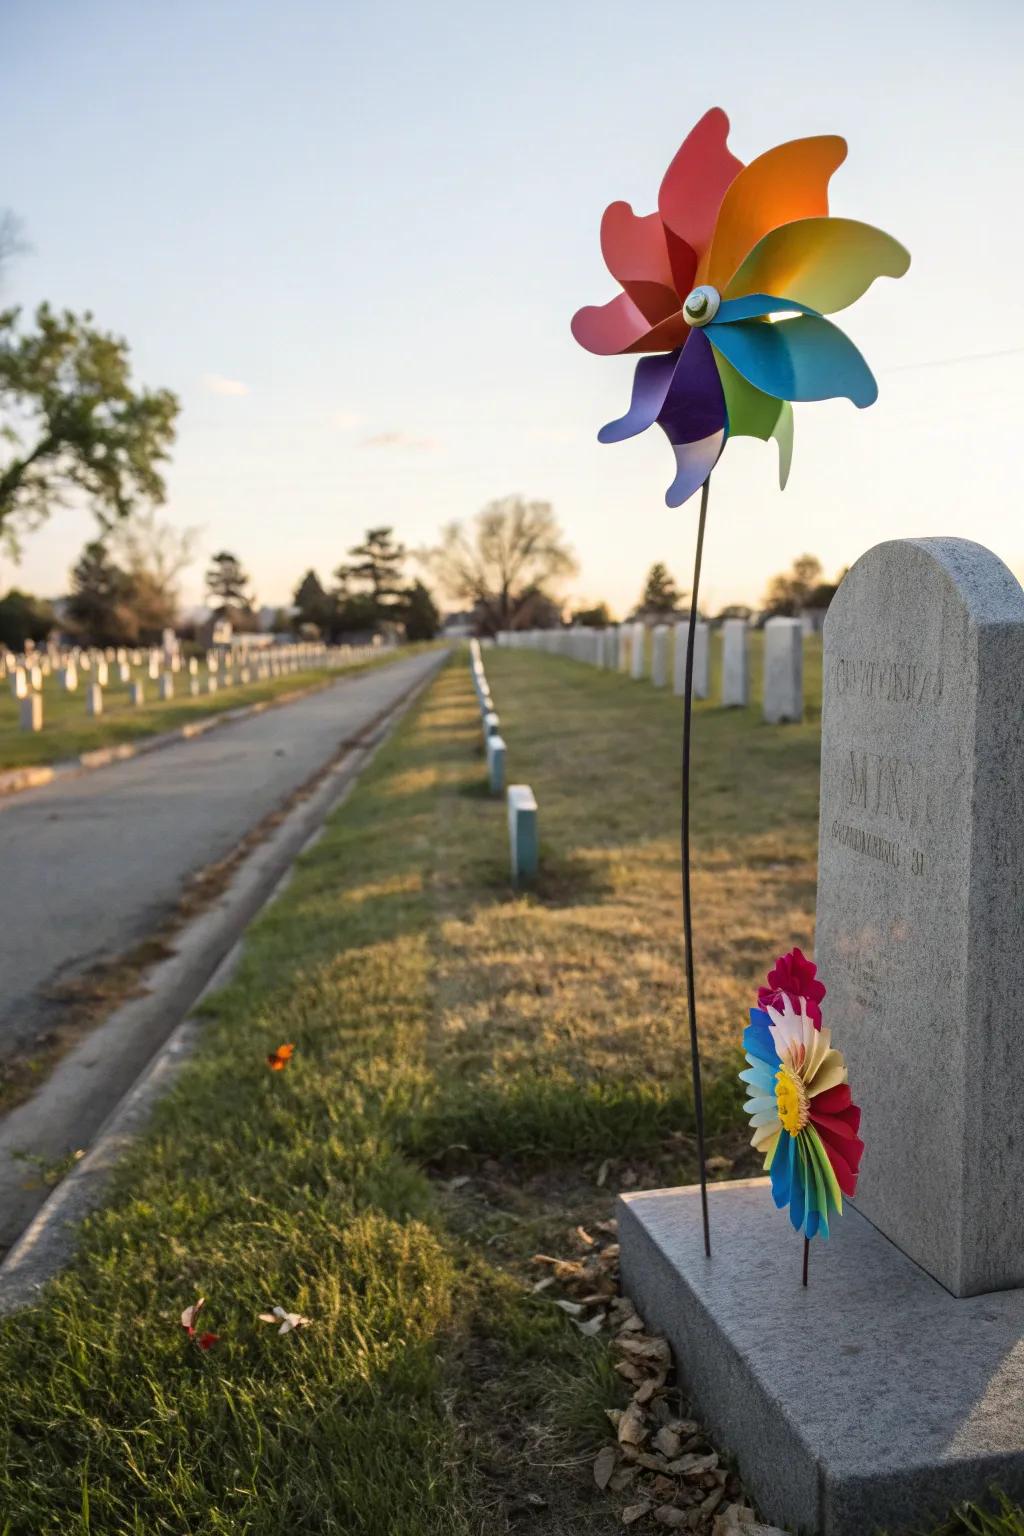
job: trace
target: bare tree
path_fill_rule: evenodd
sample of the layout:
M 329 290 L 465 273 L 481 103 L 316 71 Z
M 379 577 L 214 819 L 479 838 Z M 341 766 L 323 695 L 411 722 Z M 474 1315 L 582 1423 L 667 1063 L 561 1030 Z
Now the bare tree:
M 112 529 L 106 540 L 107 548 L 130 580 L 140 630 L 147 633 L 156 632 L 175 623 L 180 598 L 180 580 L 183 573 L 195 560 L 198 528 L 181 529 L 158 518 L 155 509 L 149 508 L 133 514 Z
M 489 503 L 468 525 L 453 521 L 442 530 L 440 545 L 421 556 L 449 598 L 475 607 L 481 628 L 488 633 L 525 626 L 530 608 L 547 586 L 575 573 L 578 567 L 549 503 L 510 496 Z

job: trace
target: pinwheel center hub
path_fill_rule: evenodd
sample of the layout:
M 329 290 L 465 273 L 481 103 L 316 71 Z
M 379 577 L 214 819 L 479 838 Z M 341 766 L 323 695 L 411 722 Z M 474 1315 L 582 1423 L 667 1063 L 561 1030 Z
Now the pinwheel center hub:
M 703 327 L 713 320 L 720 306 L 721 298 L 717 289 L 709 285 L 701 285 L 692 290 L 685 300 L 683 306 L 684 317 L 691 326 Z
M 782 1065 L 776 1075 L 776 1102 L 779 1119 L 783 1127 L 790 1135 L 795 1136 L 806 1126 L 809 1116 L 809 1108 L 807 1092 L 803 1083 L 790 1066 Z

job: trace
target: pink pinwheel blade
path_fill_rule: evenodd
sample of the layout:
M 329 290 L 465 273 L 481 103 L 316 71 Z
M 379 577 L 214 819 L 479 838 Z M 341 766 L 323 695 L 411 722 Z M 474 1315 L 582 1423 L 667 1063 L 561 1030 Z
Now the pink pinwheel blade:
M 743 163 L 731 154 L 726 144 L 730 121 L 720 108 L 713 108 L 706 113 L 691 131 L 674 157 L 662 181 L 658 202 L 660 215 L 668 231 L 699 260 L 704 255 L 711 240 L 720 208 L 728 187 L 743 169 Z M 669 253 L 677 280 L 677 290 L 683 297 L 693 283 L 695 265 L 687 270 L 686 250 L 674 249 L 670 240 Z
M 611 204 L 606 210 L 601 223 L 601 249 L 608 269 L 643 312 L 653 321 L 664 318 L 671 310 L 679 308 L 679 299 L 674 289 L 673 273 L 668 253 L 665 230 L 657 213 L 638 218 L 628 203 L 620 201 Z
M 671 350 L 683 344 L 689 329 L 681 310 L 654 325 L 627 293 L 622 293 L 606 305 L 583 307 L 573 316 L 571 327 L 573 336 L 584 348 L 599 355 L 612 355 L 627 352 L 657 352 Z

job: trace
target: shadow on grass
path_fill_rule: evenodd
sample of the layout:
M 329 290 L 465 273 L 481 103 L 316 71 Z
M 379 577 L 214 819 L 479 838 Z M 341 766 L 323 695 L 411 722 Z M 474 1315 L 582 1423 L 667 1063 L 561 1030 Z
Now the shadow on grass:
M 449 1085 L 444 1102 L 430 1101 L 400 1131 L 403 1150 L 429 1164 L 441 1161 L 449 1148 L 458 1147 L 471 1155 L 515 1160 L 527 1165 L 557 1159 L 574 1163 L 595 1157 L 638 1156 L 661 1149 L 675 1136 L 695 1133 L 692 1092 L 687 1084 L 638 1084 L 604 1079 L 580 1082 L 565 1074 L 535 1075 L 504 1082 L 478 1080 L 459 1086 Z M 709 1137 L 735 1130 L 745 1093 L 735 1073 L 724 1071 L 705 1085 L 705 1124 Z

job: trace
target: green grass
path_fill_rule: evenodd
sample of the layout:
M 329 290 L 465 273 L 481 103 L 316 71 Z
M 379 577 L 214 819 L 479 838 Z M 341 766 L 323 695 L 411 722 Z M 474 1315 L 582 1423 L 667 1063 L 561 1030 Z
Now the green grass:
M 532 1284 L 534 1251 L 573 1252 L 573 1228 L 610 1214 L 615 1187 L 693 1177 L 694 1163 L 679 966 L 676 844 L 678 703 L 648 687 L 553 658 L 489 652 L 486 660 L 516 779 L 533 783 L 541 806 L 543 879 L 531 895 L 508 890 L 503 807 L 485 795 L 479 727 L 464 658 L 457 658 L 382 752 L 281 896 L 254 926 L 233 982 L 209 1002 L 202 1046 L 118 1178 L 108 1207 L 88 1222 L 79 1258 L 32 1310 L 0 1325 L 0 1534 L 13 1536 L 317 1532 L 353 1536 L 481 1536 L 521 1529 L 544 1536 L 608 1536 L 621 1529 L 614 1500 L 596 1493 L 585 1461 L 607 1432 L 603 1410 L 623 1398 L 602 1343 L 585 1340 Z M 817 762 L 816 724 L 777 728 L 702 704 L 696 737 L 696 885 L 701 932 L 700 979 L 715 1146 L 744 1163 L 733 1071 L 744 1002 L 779 942 L 811 942 Z M 204 1355 L 186 1341 L 177 1314 L 200 1294 L 220 1344 Z M 281 1338 L 255 1315 L 278 1302 L 314 1319 L 303 1334 Z M 298 1047 L 287 1071 L 270 1074 L 264 1054 L 286 1039 Z
M 213 695 L 190 696 L 188 674 L 175 675 L 176 698 L 162 703 L 157 696 L 158 683 L 144 675 L 141 668 L 133 669 L 133 677 L 143 679 L 147 702 L 138 708 L 130 705 L 129 686 L 116 681 L 116 666 L 111 665 L 109 685 L 103 690 L 103 713 L 96 720 L 86 714 L 86 690 L 92 674 L 80 672 L 78 690 L 67 694 L 55 675 L 43 680 L 43 729 L 37 733 L 22 732 L 19 723 L 20 702 L 13 698 L 8 681 L 0 689 L 0 770 L 48 764 L 79 756 L 86 752 L 139 740 L 208 717 L 329 682 L 343 669 L 312 668 L 282 677 L 221 688 Z M 375 666 L 394 659 L 393 652 L 352 664 L 353 668 Z

